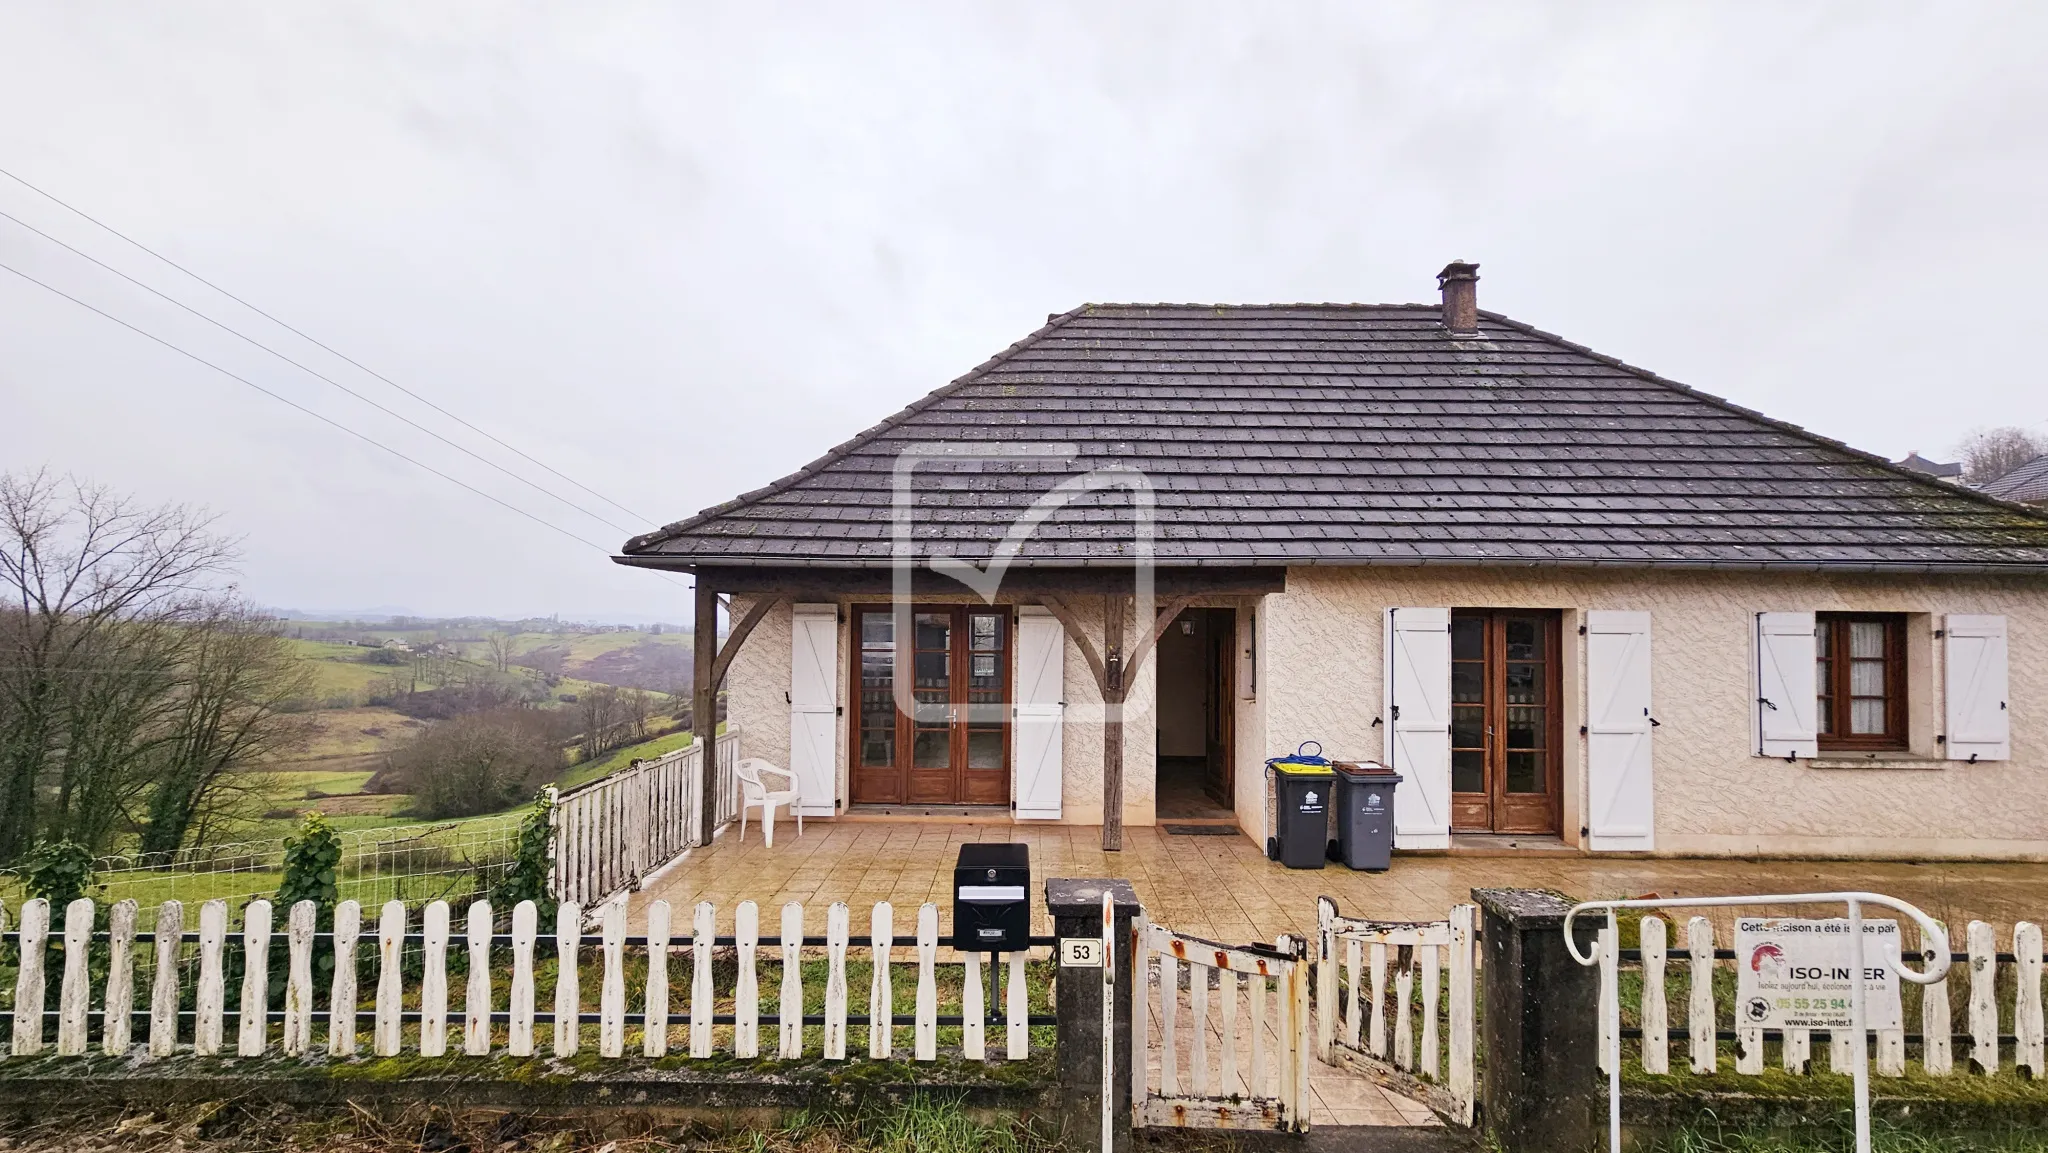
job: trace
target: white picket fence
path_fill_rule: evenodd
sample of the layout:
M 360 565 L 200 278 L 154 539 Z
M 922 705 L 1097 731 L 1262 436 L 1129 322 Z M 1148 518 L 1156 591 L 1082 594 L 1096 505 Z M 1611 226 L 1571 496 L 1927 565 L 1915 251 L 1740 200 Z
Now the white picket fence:
M 1370 1075 L 1384 1075 L 1387 1067 L 1420 1080 L 1401 1085 L 1450 1121 L 1470 1126 L 1476 1114 L 1476 905 L 1455 905 L 1446 920 L 1433 922 L 1390 922 L 1344 917 L 1329 897 L 1318 898 L 1318 936 L 1316 1052 L 1323 1063 L 1355 1068 Z M 1390 1012 L 1387 975 L 1390 958 L 1394 963 Z M 1446 1019 L 1440 1027 L 1439 1006 L 1448 1001 Z M 1448 969 L 1448 998 L 1443 997 L 1442 979 Z
M 1309 1075 L 1309 1001 L 1304 949 L 1298 941 L 1283 936 L 1272 951 L 1253 946 L 1232 947 L 1180 934 L 1138 917 L 1135 928 L 1132 1082 L 1138 1126 L 1262 1129 L 1305 1132 L 1308 1125 Z M 1179 1020 L 1184 994 L 1189 1017 L 1184 1043 Z M 1216 1017 L 1210 1021 L 1210 990 L 1215 990 Z M 1267 1009 L 1269 991 L 1278 995 L 1270 1018 Z M 1244 1018 L 1239 1016 L 1240 988 L 1248 1007 Z M 1158 1065 L 1156 1084 L 1150 1071 L 1154 1057 Z
M 239 938 L 243 968 L 233 1053 L 260 1056 L 276 1045 L 290 1057 L 318 1052 L 315 1023 L 325 1023 L 324 1052 L 337 1058 L 357 1055 L 365 978 L 371 980 L 370 1051 L 378 1056 L 448 1054 L 534 1056 L 536 1025 L 551 1025 L 554 1056 L 577 1054 L 586 1024 L 597 1024 L 599 1056 L 623 1057 L 629 1026 L 639 1026 L 644 1056 L 667 1055 L 673 1029 L 686 1026 L 689 1056 L 711 1058 L 722 1026 L 733 1057 L 760 1058 L 764 1021 L 773 1021 L 775 1058 L 847 1060 L 849 1028 L 869 1025 L 867 1057 L 892 1058 L 897 1027 L 911 1028 L 913 1062 L 936 1061 L 941 1026 L 960 1027 L 959 1053 L 968 1060 L 1021 1060 L 1031 1055 L 1030 1027 L 1053 1022 L 1030 1014 L 1025 952 L 1006 953 L 1007 985 L 1001 1014 L 989 1014 L 980 954 L 965 954 L 950 962 L 963 968 L 960 1013 L 939 1015 L 939 910 L 930 902 L 918 908 L 913 936 L 899 941 L 890 904 L 873 905 L 867 938 L 854 938 L 847 904 L 830 905 L 823 938 L 805 937 L 805 909 L 795 902 L 782 907 L 778 937 L 763 939 L 754 901 L 735 907 L 733 936 L 717 936 L 715 905 L 699 903 L 687 933 L 676 933 L 666 901 L 647 905 L 640 936 L 629 936 L 627 903 L 617 898 L 598 908 L 599 932 L 586 934 L 584 912 L 574 901 L 560 905 L 552 939 L 540 936 L 535 903 L 522 901 L 512 911 L 509 933 L 497 932 L 488 901 L 472 903 L 458 936 L 445 901 L 426 905 L 415 933 L 404 903 L 387 902 L 369 933 L 378 953 L 373 973 L 358 974 L 358 944 L 365 936 L 361 907 L 351 900 L 335 907 L 332 933 L 316 933 L 317 908 L 311 901 L 292 906 L 284 933 L 287 966 L 282 1013 L 271 1012 L 268 998 L 274 910 L 268 901 L 255 900 L 244 909 Z M 138 932 L 136 904 L 126 900 L 110 908 L 105 934 L 95 934 L 96 905 L 85 898 L 66 907 L 60 1003 L 54 1015 L 46 1011 L 44 968 L 51 930 L 49 903 L 37 898 L 22 905 L 20 929 L 8 935 L 0 907 L 0 938 L 18 941 L 21 959 L 13 1001 L 11 1056 L 42 1053 L 48 1017 L 56 1017 L 55 1052 L 68 1057 L 88 1052 L 90 1018 L 100 1018 L 99 1047 L 112 1056 L 130 1051 L 134 1019 L 147 1016 L 145 1046 L 151 1056 L 220 1054 L 225 1043 L 230 910 L 224 901 L 209 901 L 200 908 L 196 935 L 186 931 L 183 905 L 173 900 L 158 908 L 153 932 Z M 891 964 L 897 948 L 915 948 L 916 983 L 911 1014 L 896 1014 Z M 846 965 L 853 950 L 864 951 L 873 971 L 864 1015 L 850 1015 Z M 182 950 L 197 940 L 196 1008 L 189 1030 L 181 1022 Z M 732 947 L 737 961 L 729 1012 L 719 1013 L 712 952 Z M 551 945 L 558 963 L 550 1013 L 537 1007 L 536 953 Z M 765 946 L 780 965 L 778 1013 L 762 1014 L 759 964 Z M 135 953 L 139 943 L 154 951 L 147 1014 L 135 1012 Z M 823 953 L 822 1014 L 807 1016 L 803 961 Z M 468 962 L 458 1019 L 450 1004 L 449 950 L 466 950 Z M 597 1014 L 584 1011 L 585 946 L 599 948 Z M 322 1012 L 312 980 L 315 951 L 324 947 L 336 962 Z M 686 1004 L 671 1006 L 670 953 L 688 951 Z M 99 1013 L 90 1012 L 92 953 L 107 960 Z M 625 983 L 631 955 L 646 959 L 644 986 L 630 995 Z M 421 949 L 420 980 L 409 990 L 405 954 L 415 944 Z M 1004 1030 L 1000 1053 L 990 1053 L 988 1031 Z M 510 952 L 509 973 L 492 965 L 494 953 Z M 418 1010 L 406 1010 L 408 992 L 417 992 Z
M 1966 952 L 1953 953 L 1949 977 L 1920 989 L 1920 1031 L 1875 1030 L 1875 1071 L 1881 1076 L 1905 1076 L 1910 1046 L 1918 1046 L 1922 1070 L 1933 1077 L 1955 1073 L 1955 1040 L 1967 1043 L 1967 1063 L 1977 1074 L 1994 1074 L 2001 1068 L 2002 1052 L 1996 984 L 2000 966 L 2011 965 L 2015 971 L 2013 1064 L 2034 1079 L 2046 1075 L 2042 1000 L 2043 936 L 2039 925 L 2019 921 L 2012 931 L 2012 953 L 2000 956 L 1993 926 L 1972 920 L 1967 926 Z M 1717 1041 L 1727 1036 L 1718 1027 L 1711 983 L 1717 959 L 1729 960 L 1734 954 L 1716 949 L 1716 929 L 1705 916 L 1688 920 L 1684 947 L 1672 949 L 1665 920 L 1652 914 L 1641 919 L 1639 957 L 1642 975 L 1639 1028 L 1623 1031 L 1640 1039 L 1640 1065 L 1646 1074 L 1669 1074 L 1670 1016 L 1667 1000 L 1666 966 L 1672 957 L 1685 957 L 1690 979 L 1684 1026 L 1693 1073 L 1716 1073 L 1719 1057 Z M 1762 1074 L 1766 1064 L 1766 1031 L 1731 1020 L 1736 1048 L 1734 1068 L 1738 1074 Z M 1607 928 L 1601 927 L 1597 942 L 1602 1005 L 1619 1004 L 1621 954 Z M 1782 1068 L 1793 1075 L 1811 1072 L 1813 1039 L 1809 1030 L 1793 1029 L 1771 1035 L 1780 1041 Z M 1854 1032 L 1844 1030 L 1827 1033 L 1830 1070 L 1844 1073 L 1855 1063 Z M 1967 969 L 1966 1033 L 1954 1035 L 1950 985 L 1959 969 Z M 1615 1042 L 1609 1013 L 1602 1011 L 1600 1050 L 1600 1070 L 1610 1072 Z M 1925 951 L 1931 943 L 1921 939 L 1916 946 Z
M 594 907 L 609 897 L 638 886 L 646 877 L 690 848 L 708 843 L 710 837 L 702 827 L 702 745 L 696 743 L 556 795 L 551 817 L 554 830 L 552 893 L 559 899 Z M 730 725 L 717 739 L 717 821 L 713 831 L 738 817 L 738 788 L 735 770 L 740 757 L 740 729 Z

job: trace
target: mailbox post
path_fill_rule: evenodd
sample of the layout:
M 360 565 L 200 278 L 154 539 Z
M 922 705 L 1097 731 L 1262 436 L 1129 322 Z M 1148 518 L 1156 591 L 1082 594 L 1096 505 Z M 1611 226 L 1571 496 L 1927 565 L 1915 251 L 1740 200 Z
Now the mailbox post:
M 1131 1142 L 1132 1094 L 1130 1053 L 1134 1001 L 1132 950 L 1122 944 L 1130 939 L 1131 921 L 1141 911 L 1133 886 L 1126 880 L 1057 878 L 1046 881 L 1046 901 L 1061 945 L 1057 959 L 1062 965 L 1056 984 L 1057 1060 L 1061 1092 L 1060 1123 L 1063 1137 L 1072 1148 L 1089 1148 L 1099 1145 L 1102 1123 L 1104 997 L 1099 964 L 1105 891 L 1114 901 L 1114 1004 L 1113 1008 L 1115 1145 L 1116 1153 L 1128 1153 Z M 1069 960 L 1084 965 L 1092 957 L 1096 967 L 1065 967 Z M 1092 940 L 1094 948 L 1080 944 Z

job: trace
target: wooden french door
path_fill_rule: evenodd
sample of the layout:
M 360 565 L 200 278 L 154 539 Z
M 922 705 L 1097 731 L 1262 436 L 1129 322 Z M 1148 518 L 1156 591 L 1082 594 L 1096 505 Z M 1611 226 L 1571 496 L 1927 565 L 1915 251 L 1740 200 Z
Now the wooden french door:
M 927 605 L 900 612 L 887 605 L 855 608 L 853 670 L 860 696 L 853 720 L 852 803 L 919 804 L 1008 804 L 1009 798 L 1010 617 L 1007 611 L 973 606 Z
M 1452 826 L 1456 830 L 1542 834 L 1559 832 L 1562 808 L 1560 619 L 1558 613 L 1505 610 L 1454 610 L 1451 625 L 1452 671 Z

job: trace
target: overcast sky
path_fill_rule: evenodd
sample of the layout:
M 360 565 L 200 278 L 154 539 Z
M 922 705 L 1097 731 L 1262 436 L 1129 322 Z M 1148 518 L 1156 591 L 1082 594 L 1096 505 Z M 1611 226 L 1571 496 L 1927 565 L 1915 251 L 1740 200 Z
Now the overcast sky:
M 602 505 L 1 177 L 0 208 L 607 516 L 613 528 L 504 477 L 0 218 L 0 260 L 593 543 L 579 544 L 0 271 L 0 468 L 70 471 L 155 500 L 204 504 L 244 540 L 243 590 L 275 607 L 687 620 L 684 585 L 606 561 L 622 540 L 783 475 L 1083 301 L 1425 301 L 1448 259 L 1481 261 L 1480 304 L 1871 451 L 1946 453 L 1973 426 L 2048 423 L 2048 377 L 2034 348 L 2048 270 L 2048 4 L 1089 4 L 929 5 L 94 4 L 0 0 L 0 165 L 633 510 Z

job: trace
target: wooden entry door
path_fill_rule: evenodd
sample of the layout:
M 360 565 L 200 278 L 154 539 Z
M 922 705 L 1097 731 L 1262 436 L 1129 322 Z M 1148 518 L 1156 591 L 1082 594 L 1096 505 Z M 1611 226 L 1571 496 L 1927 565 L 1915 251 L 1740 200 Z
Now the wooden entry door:
M 1454 610 L 1451 625 L 1452 671 L 1452 826 L 1455 830 L 1541 834 L 1559 832 L 1562 812 L 1560 618 L 1556 612 L 1503 610 Z
M 956 605 L 923 605 L 900 612 L 887 605 L 855 608 L 854 635 L 858 638 L 852 674 L 859 686 L 859 703 L 852 721 L 852 802 L 890 804 L 1007 804 L 1009 800 L 1010 617 L 1006 610 Z

